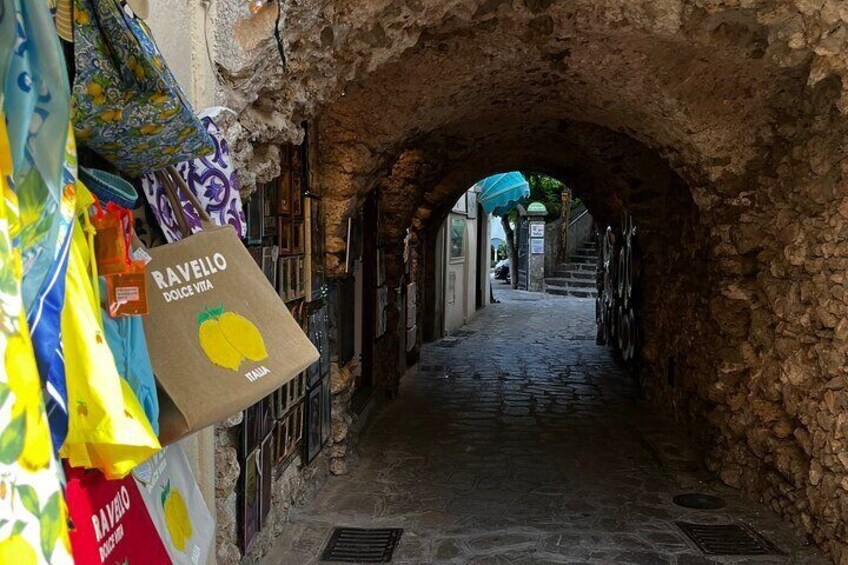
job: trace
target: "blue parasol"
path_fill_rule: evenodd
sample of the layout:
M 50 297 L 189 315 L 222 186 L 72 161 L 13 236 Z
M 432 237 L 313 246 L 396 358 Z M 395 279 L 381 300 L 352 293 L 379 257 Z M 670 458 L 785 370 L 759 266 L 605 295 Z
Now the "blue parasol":
M 508 172 L 487 177 L 476 184 L 479 191 L 478 200 L 487 214 L 503 215 L 508 212 L 522 199 L 530 196 L 530 186 L 520 172 Z

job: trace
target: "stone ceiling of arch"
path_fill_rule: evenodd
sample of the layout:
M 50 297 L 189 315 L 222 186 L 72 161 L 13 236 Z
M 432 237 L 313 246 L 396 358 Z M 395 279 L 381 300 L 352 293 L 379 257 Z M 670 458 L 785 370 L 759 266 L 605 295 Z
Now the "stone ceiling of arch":
M 590 17 L 578 18 L 581 10 L 555 3 L 542 18 L 517 10 L 494 9 L 492 17 L 474 25 L 457 17 L 421 35 L 415 47 L 347 85 L 344 94 L 321 113 L 321 147 L 325 149 L 320 177 L 327 191 L 340 200 L 357 198 L 381 181 L 405 188 L 397 205 L 439 209 L 458 187 L 438 188 L 439 177 L 486 152 L 489 161 L 533 163 L 549 161 L 583 183 L 594 185 L 595 209 L 610 217 L 620 204 L 611 187 L 630 184 L 617 170 L 622 168 L 608 146 L 580 148 L 571 140 L 546 133 L 551 124 L 578 121 L 624 133 L 663 154 L 687 181 L 702 183 L 743 176 L 751 165 L 766 161 L 772 138 L 772 120 L 786 100 L 799 95 L 804 79 L 767 58 L 765 32 L 751 12 L 732 10 L 715 17 L 691 10 L 688 19 L 678 16 L 674 35 L 664 26 L 671 11 L 643 25 L 608 25 Z M 417 174 L 398 158 L 414 152 Z M 595 143 L 595 136 L 583 137 L 581 143 Z M 609 193 L 600 201 L 599 186 Z M 599 160 L 586 157 L 594 153 L 604 154 Z
M 224 97 L 240 116 L 233 133 L 238 157 L 247 171 L 261 180 L 274 175 L 273 152 L 264 151 L 262 144 L 299 139 L 299 121 L 320 113 L 326 121 L 325 138 L 339 143 L 363 144 L 351 151 L 361 163 L 351 170 L 353 154 L 344 164 L 357 183 L 373 170 L 390 168 L 392 159 L 420 134 L 493 110 L 549 118 L 573 118 L 619 129 L 652 146 L 677 152 L 683 165 L 701 168 L 708 176 L 740 171 L 768 145 L 770 112 L 798 94 L 802 84 L 845 73 L 845 9 L 832 0 L 812 3 L 800 0 L 763 0 L 711 2 L 702 0 L 620 0 L 559 2 L 552 0 L 394 0 L 303 1 L 285 5 L 283 31 L 290 73 L 281 75 L 272 38 L 273 9 L 246 19 L 241 2 L 224 0 L 218 12 L 235 23 L 216 32 Z
M 724 53 L 640 34 L 585 34 L 564 40 L 545 41 L 540 44 L 527 40 L 528 29 L 511 27 L 429 38 L 412 53 L 347 88 L 346 96 L 323 113 L 325 139 L 360 137 L 369 147 L 370 157 L 376 160 L 415 141 L 416 137 L 460 121 L 470 123 L 496 115 L 505 127 L 522 127 L 529 122 L 574 118 L 626 132 L 654 147 L 674 147 L 690 163 L 721 162 L 721 170 L 742 173 L 747 162 L 761 153 L 764 142 L 769 138 L 769 113 L 773 93 L 785 80 L 776 70 L 755 59 L 745 59 L 737 49 Z

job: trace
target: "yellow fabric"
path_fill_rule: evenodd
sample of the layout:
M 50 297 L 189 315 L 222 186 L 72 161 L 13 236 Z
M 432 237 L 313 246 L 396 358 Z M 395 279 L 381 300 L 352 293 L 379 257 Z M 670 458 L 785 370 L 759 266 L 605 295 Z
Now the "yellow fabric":
M 78 182 L 78 213 L 82 219 L 74 223 L 66 283 L 66 300 L 62 315 L 62 331 L 69 405 L 69 432 L 60 454 L 74 467 L 98 468 L 109 478 L 120 478 L 125 476 L 136 466 L 160 449 L 160 444 L 133 391 L 119 375 L 114 360 L 103 333 L 97 286 L 91 282 L 96 279 L 96 267 L 92 255 L 94 230 L 87 218 L 87 210 L 94 200 L 85 187 Z
M 22 269 L 21 249 L 14 242 L 20 231 L 19 207 L 16 195 L 7 179 L 12 177 L 12 161 L 10 156 L 4 116 L 0 110 L 0 392 L 0 475 L 3 479 L 3 494 L 0 498 L 0 515 L 4 518 L 0 524 L 0 563 L 28 562 L 72 563 L 67 527 L 67 510 L 60 486 L 58 463 L 54 458 L 52 443 L 42 395 L 41 385 L 21 295 Z

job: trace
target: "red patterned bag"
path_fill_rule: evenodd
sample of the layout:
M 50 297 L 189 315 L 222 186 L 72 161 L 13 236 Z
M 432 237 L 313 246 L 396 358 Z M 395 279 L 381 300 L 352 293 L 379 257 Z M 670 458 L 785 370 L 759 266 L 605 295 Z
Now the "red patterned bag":
M 132 475 L 119 480 L 107 480 L 100 471 L 66 467 L 68 480 L 66 495 L 72 526 L 69 531 L 73 558 L 77 564 L 119 564 L 123 563 L 153 565 L 170 564 L 171 560 L 152 521 Z

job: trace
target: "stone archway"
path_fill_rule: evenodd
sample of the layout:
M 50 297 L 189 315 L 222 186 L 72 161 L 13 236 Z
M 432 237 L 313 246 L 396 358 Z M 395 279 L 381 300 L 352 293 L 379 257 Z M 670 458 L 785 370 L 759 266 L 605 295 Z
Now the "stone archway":
M 600 221 L 615 221 L 623 207 L 631 208 L 646 236 L 650 289 L 647 299 L 645 363 L 649 390 L 661 408 L 697 424 L 711 465 L 726 482 L 756 494 L 808 532 L 838 560 L 848 558 L 848 463 L 847 282 L 848 206 L 844 139 L 848 130 L 847 14 L 839 2 L 792 1 L 716 4 L 677 0 L 555 2 L 551 0 L 362 1 L 339 3 L 302 2 L 285 10 L 289 74 L 279 73 L 273 43 L 242 41 L 240 55 L 219 70 L 239 112 L 235 143 L 244 167 L 261 180 L 274 174 L 272 143 L 297 138 L 299 119 L 319 115 L 321 163 L 319 173 L 327 204 L 328 271 L 338 273 L 347 218 L 370 190 L 381 186 L 387 239 L 397 241 L 408 224 L 424 231 L 438 221 L 459 191 L 487 173 L 516 168 L 534 168 L 566 178 Z M 236 37 L 266 37 L 272 18 L 262 14 L 257 19 L 235 24 Z M 679 383 L 672 388 L 663 379 L 670 359 L 674 359 Z

